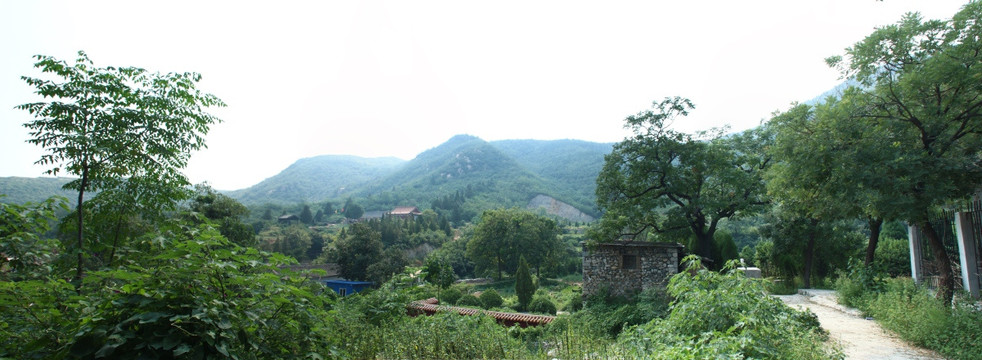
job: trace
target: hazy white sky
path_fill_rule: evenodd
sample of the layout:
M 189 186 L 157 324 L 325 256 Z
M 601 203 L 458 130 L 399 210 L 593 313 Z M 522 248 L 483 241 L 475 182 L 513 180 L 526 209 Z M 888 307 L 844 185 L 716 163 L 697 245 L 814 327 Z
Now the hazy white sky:
M 186 171 L 193 182 L 209 181 L 215 188 L 230 190 L 250 186 L 280 171 L 299 158 L 328 154 L 349 154 L 370 157 L 392 156 L 409 159 L 457 134 L 471 134 L 486 139 L 576 139 L 615 143 L 627 135 L 622 119 L 667 96 L 689 97 L 697 109 L 675 127 L 686 132 L 728 125 L 735 130 L 748 129 L 794 101 L 806 101 L 839 84 L 839 74 L 825 65 L 824 57 L 838 54 L 870 33 L 877 26 L 894 23 L 906 12 L 919 11 L 926 18 L 950 18 L 966 1 L 935 0 L 613 1 L 263 1 L 0 1 L 0 176 L 40 176 L 44 168 L 33 165 L 43 152 L 27 142 L 28 132 L 20 125 L 30 120 L 29 114 L 12 107 L 38 99 L 19 76 L 37 76 L 31 56 L 40 53 L 71 61 L 83 49 L 98 66 L 139 66 L 155 72 L 196 71 L 204 77 L 198 88 L 221 97 L 229 106 L 212 112 L 224 120 L 207 137 L 208 148 L 194 154 Z

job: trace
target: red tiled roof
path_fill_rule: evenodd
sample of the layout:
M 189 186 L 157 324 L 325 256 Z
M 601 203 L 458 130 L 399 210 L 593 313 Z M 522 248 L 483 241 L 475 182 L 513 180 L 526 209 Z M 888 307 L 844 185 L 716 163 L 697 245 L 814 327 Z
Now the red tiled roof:
M 552 322 L 556 317 L 550 316 L 519 313 L 511 313 L 460 307 L 444 306 L 440 306 L 438 300 L 434 298 L 430 298 L 422 301 L 415 301 L 406 306 L 411 315 L 415 315 L 421 312 L 431 315 L 437 312 L 455 312 L 461 315 L 470 315 L 485 314 L 494 318 L 500 323 L 509 326 L 517 324 L 523 327 L 544 325 Z

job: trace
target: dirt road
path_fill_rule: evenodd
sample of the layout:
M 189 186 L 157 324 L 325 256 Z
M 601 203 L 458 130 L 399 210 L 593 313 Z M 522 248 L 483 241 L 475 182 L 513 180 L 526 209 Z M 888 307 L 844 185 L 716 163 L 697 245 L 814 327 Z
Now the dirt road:
M 799 291 L 798 295 L 776 296 L 789 305 L 798 308 L 807 308 L 817 315 L 822 327 L 830 332 L 830 337 L 841 344 L 847 359 L 894 360 L 905 359 L 944 359 L 936 353 L 909 345 L 881 328 L 876 322 L 863 318 L 857 310 L 848 308 L 837 304 L 834 291 L 809 289 Z

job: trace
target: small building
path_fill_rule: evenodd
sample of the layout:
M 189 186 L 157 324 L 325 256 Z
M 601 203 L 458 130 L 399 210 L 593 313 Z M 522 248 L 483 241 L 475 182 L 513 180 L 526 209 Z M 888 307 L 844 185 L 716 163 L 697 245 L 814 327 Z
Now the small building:
M 418 207 L 412 206 L 410 207 L 397 207 L 390 211 L 389 215 L 395 218 L 405 219 L 410 218 L 414 218 L 422 214 Z
M 619 241 L 608 243 L 601 243 L 590 249 L 584 248 L 583 269 L 584 284 L 582 293 L 584 297 L 598 293 L 605 288 L 613 295 L 630 297 L 652 287 L 665 288 L 670 277 L 678 273 L 680 256 L 683 246 L 677 243 L 659 243 L 639 241 Z
M 372 282 L 341 280 L 324 280 L 323 283 L 341 296 L 345 296 L 359 292 L 369 287 L 373 284 Z
M 300 220 L 297 215 L 290 214 L 286 214 L 279 217 L 278 218 L 278 222 L 282 224 L 289 224 L 293 221 L 296 221 L 298 224 Z

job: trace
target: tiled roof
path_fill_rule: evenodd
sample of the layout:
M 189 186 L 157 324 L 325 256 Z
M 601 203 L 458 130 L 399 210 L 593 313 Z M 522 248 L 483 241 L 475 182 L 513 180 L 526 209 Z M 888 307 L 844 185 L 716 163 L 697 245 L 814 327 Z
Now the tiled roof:
M 393 209 L 390 213 L 390 214 L 397 215 L 406 215 L 414 213 L 418 213 L 421 211 L 417 208 L 419 207 L 410 206 L 408 207 L 397 207 Z
M 494 318 L 499 322 L 509 326 L 517 324 L 523 327 L 532 326 L 544 325 L 552 322 L 555 318 L 554 316 L 536 315 L 532 314 L 491 311 L 470 308 L 447 306 L 440 306 L 438 299 L 431 298 L 426 300 L 412 302 L 406 307 L 410 312 L 414 311 L 421 311 L 429 315 L 439 312 L 455 312 L 461 315 L 470 315 L 485 314 Z

